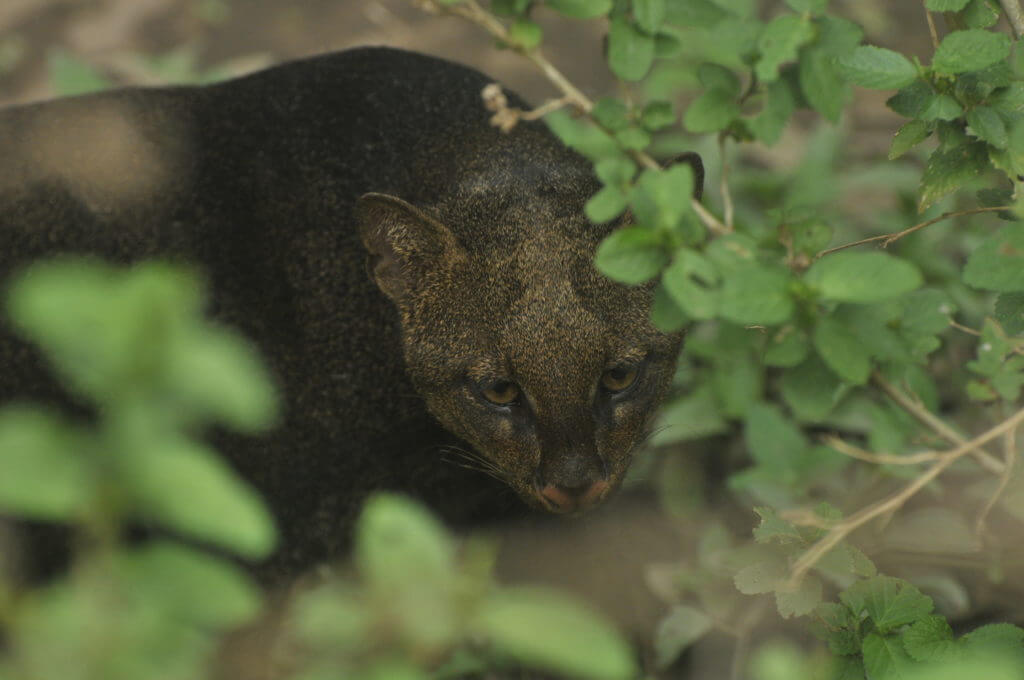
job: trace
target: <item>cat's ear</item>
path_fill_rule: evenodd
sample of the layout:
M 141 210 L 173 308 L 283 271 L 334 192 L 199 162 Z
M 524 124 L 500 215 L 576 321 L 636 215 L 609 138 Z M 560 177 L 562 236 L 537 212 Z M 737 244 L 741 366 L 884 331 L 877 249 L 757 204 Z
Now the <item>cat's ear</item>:
M 699 201 L 702 197 L 705 173 L 701 157 L 695 151 L 681 153 L 664 164 L 664 168 L 668 168 L 679 163 L 685 163 L 690 165 L 693 171 L 693 196 Z
M 427 277 L 433 272 L 450 267 L 466 256 L 453 233 L 443 224 L 402 199 L 381 193 L 367 193 L 360 197 L 355 208 L 361 238 L 369 256 L 367 266 L 370 275 L 382 292 L 400 306 L 415 292 L 423 289 Z

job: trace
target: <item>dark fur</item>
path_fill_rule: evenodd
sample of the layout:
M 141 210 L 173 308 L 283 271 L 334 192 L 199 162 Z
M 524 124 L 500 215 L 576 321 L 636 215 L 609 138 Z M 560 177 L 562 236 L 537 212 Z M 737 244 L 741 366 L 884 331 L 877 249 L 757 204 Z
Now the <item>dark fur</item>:
M 649 323 L 650 290 L 615 285 L 598 275 L 590 264 L 595 247 L 611 227 L 588 225 L 581 207 L 598 186 L 586 161 L 563 146 L 539 123 L 523 123 L 506 136 L 491 126 L 478 94 L 490 80 L 475 71 L 429 57 L 375 47 L 309 59 L 210 87 L 126 90 L 0 111 L 0 272 L 5 277 L 32 259 L 58 252 L 92 253 L 123 263 L 156 256 L 199 264 L 212 282 L 212 314 L 253 338 L 281 384 L 285 411 L 282 425 L 258 440 L 217 434 L 218 444 L 247 479 L 267 495 L 286 539 L 271 571 L 282 574 L 344 550 L 351 521 L 368 491 L 393 488 L 419 496 L 455 526 L 478 525 L 522 510 L 514 493 L 533 503 L 538 480 L 570 487 L 607 473 L 614 488 L 672 374 L 679 338 L 658 333 Z M 0 398 L 60 399 L 34 351 L 0 328 Z M 474 392 L 475 380 L 514 378 L 530 396 L 529 409 L 499 417 Z M 648 358 L 632 398 L 615 402 L 594 395 L 601 373 L 617 363 Z M 459 451 L 470 451 L 494 477 L 459 464 Z M 368 278 L 363 239 L 373 256 Z

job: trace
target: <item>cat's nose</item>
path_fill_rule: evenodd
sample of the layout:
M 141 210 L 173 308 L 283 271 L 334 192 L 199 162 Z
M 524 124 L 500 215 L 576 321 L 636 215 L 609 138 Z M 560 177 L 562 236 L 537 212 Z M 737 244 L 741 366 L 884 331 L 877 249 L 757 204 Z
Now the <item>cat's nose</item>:
M 603 498 L 609 487 L 607 479 L 600 479 L 596 481 L 588 481 L 576 486 L 567 486 L 555 484 L 547 484 L 538 488 L 539 495 L 549 510 L 559 513 L 568 513 L 585 509 L 595 504 Z

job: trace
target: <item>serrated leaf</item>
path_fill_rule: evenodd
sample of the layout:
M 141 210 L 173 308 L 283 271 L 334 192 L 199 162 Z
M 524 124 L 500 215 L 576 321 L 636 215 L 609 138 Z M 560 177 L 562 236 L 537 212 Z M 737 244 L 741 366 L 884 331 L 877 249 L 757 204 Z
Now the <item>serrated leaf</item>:
M 978 176 L 988 167 L 988 157 L 985 144 L 975 142 L 944 151 L 935 151 L 929 159 L 922 177 L 918 205 L 919 212 L 923 212 L 939 199 L 951 193 Z
M 813 343 L 818 353 L 831 370 L 846 382 L 860 386 L 866 382 L 871 370 L 870 354 L 853 332 L 838 320 L 831 317 L 824 317 L 819 320 L 814 330 Z
M 898 89 L 906 87 L 916 80 L 918 75 L 915 66 L 900 53 L 874 46 L 859 46 L 848 55 L 839 58 L 837 62 L 842 73 L 851 81 L 863 87 L 873 89 Z
M 813 611 L 815 607 L 821 603 L 823 587 L 821 581 L 813 575 L 805 575 L 800 581 L 795 588 L 789 588 L 787 583 L 775 591 L 777 610 L 782 618 L 786 619 L 795 616 L 804 616 Z
M 642 150 L 651 144 L 651 138 L 649 134 L 640 128 L 636 127 L 630 127 L 615 133 L 615 138 L 622 148 L 630 150 Z
M 910 657 L 918 661 L 936 661 L 940 662 L 948 659 L 955 651 L 956 646 L 953 640 L 953 632 L 949 624 L 943 616 L 929 615 L 913 623 L 903 635 L 904 648 Z
M 1005 34 L 979 29 L 969 29 L 946 34 L 936 50 L 932 65 L 937 71 L 950 74 L 955 74 L 983 69 L 1006 58 L 1009 54 L 1011 41 Z
M 649 34 L 656 34 L 661 27 L 665 17 L 666 8 L 666 4 L 665 0 L 632 0 L 633 15 L 637 25 L 639 28 Z
M 932 600 L 911 584 L 903 580 L 887 576 L 876 576 L 858 582 L 840 593 L 840 600 L 856 614 L 865 613 L 871 618 L 879 631 L 884 634 L 899 627 L 913 622 L 931 613 L 934 607 Z
M 1001 15 L 1001 11 L 996 0 L 971 0 L 963 11 L 961 17 L 967 27 L 972 29 L 989 28 L 997 23 Z
M 506 655 L 531 668 L 598 680 L 630 680 L 637 672 L 631 649 L 609 624 L 599 617 L 558 592 L 538 589 L 516 588 L 502 590 L 490 596 L 482 605 L 473 628 L 478 634 L 484 636 L 498 653 Z
M 821 47 L 811 47 L 801 51 L 799 65 L 799 80 L 802 93 L 809 104 L 829 121 L 836 123 L 850 96 L 850 88 L 843 79 L 835 63 L 835 56 Z
M 932 132 L 933 126 L 922 120 L 911 120 L 902 126 L 895 135 L 888 154 L 889 160 L 894 160 L 904 154 L 929 136 Z
M 1008 144 L 1009 138 L 1006 126 L 1002 118 L 994 109 L 984 106 L 979 106 L 967 112 L 967 121 L 976 136 L 999 149 L 1005 149 Z
M 625 129 L 630 125 L 629 110 L 625 103 L 616 98 L 606 97 L 597 101 L 591 111 L 591 115 L 604 127 L 613 132 Z
M 739 269 L 725 274 L 720 301 L 720 315 L 724 318 L 739 324 L 775 324 L 785 322 L 793 313 L 794 305 L 789 288 L 792 274 L 785 268 L 754 264 L 747 268 Z
M 917 118 L 926 110 L 937 95 L 932 88 L 930 84 L 923 80 L 919 79 L 909 84 L 887 100 L 886 105 L 895 112 L 908 118 Z
M 1024 225 L 1012 224 L 984 240 L 969 256 L 963 274 L 964 282 L 975 288 L 1000 292 L 1024 292 Z
M 725 129 L 739 115 L 740 111 L 737 99 L 729 92 L 719 89 L 712 89 L 706 91 L 690 104 L 683 118 L 684 127 L 691 133 L 703 133 L 714 132 Z
M 657 668 L 664 669 L 673 663 L 686 648 L 702 637 L 714 627 L 713 621 L 703 611 L 684 605 L 675 605 L 657 626 L 654 643 L 655 655 L 655 664 Z
M 898 680 L 903 677 L 905 670 L 912 662 L 904 650 L 899 637 L 893 636 L 883 636 L 876 633 L 870 633 L 864 639 L 862 646 L 864 666 L 867 676 L 873 680 Z
M 926 0 L 925 5 L 928 10 L 938 12 L 956 12 L 961 10 L 968 4 L 969 0 Z
M 944 93 L 937 93 L 928 100 L 923 110 L 918 114 L 920 119 L 926 121 L 951 121 L 956 119 L 963 115 L 963 107 L 955 98 L 948 94 Z
M 809 269 L 804 278 L 805 282 L 819 291 L 824 298 L 845 302 L 866 303 L 881 302 L 907 293 L 922 285 L 922 275 L 913 264 L 884 253 L 871 253 L 839 252 L 820 259 Z
M 608 14 L 612 10 L 613 0 L 545 0 L 545 5 L 554 10 L 566 16 L 577 19 L 591 19 Z
M 1024 333 L 1024 293 L 1017 292 L 1013 293 L 1003 293 L 998 296 L 995 305 L 995 316 L 1006 332 L 1011 335 L 1018 335 Z
M 599 270 L 611 279 L 631 285 L 637 285 L 653 278 L 668 264 L 669 258 L 661 244 L 661 240 L 656 233 L 649 229 L 641 227 L 624 227 L 616 230 L 601 243 L 595 256 L 595 264 Z
M 753 535 L 757 543 L 765 543 L 776 542 L 783 545 L 789 545 L 803 543 L 803 538 L 797 528 L 790 522 L 781 518 L 775 510 L 765 505 L 753 508 L 760 518 L 759 526 L 753 529 Z
M 652 131 L 656 131 L 675 124 L 676 116 L 671 103 L 667 101 L 652 101 L 645 106 L 641 114 L 641 123 L 645 129 Z
M 795 108 L 794 98 L 787 81 L 781 79 L 766 85 L 764 93 L 764 103 L 762 109 L 758 115 L 748 120 L 748 126 L 758 140 L 767 145 L 773 145 L 778 141 Z
M 786 563 L 780 559 L 769 559 L 753 563 L 739 570 L 734 577 L 734 584 L 738 591 L 748 596 L 773 592 L 779 584 L 788 578 L 788 569 Z
M 761 33 L 758 43 L 761 56 L 755 66 L 755 74 L 762 82 L 771 82 L 778 78 L 780 66 L 784 63 L 796 60 L 799 48 L 814 39 L 816 33 L 813 23 L 804 17 L 794 14 L 783 14 L 770 21 Z
M 607 58 L 612 71 L 620 78 L 627 81 L 637 81 L 643 78 L 649 70 L 654 60 L 655 42 L 654 38 L 639 31 L 625 19 L 618 17 L 611 21 L 608 36 L 608 49 Z

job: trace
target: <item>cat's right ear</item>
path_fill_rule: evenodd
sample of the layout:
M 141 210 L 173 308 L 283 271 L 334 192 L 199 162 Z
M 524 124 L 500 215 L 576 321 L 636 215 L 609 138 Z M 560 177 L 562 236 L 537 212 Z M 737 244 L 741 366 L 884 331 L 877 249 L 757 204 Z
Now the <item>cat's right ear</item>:
M 402 199 L 382 193 L 367 193 L 359 198 L 356 207 L 360 236 L 369 256 L 367 266 L 369 274 L 383 293 L 401 307 L 414 291 L 423 290 L 425 281 L 432 273 L 450 267 L 466 256 L 453 233 L 443 224 Z

